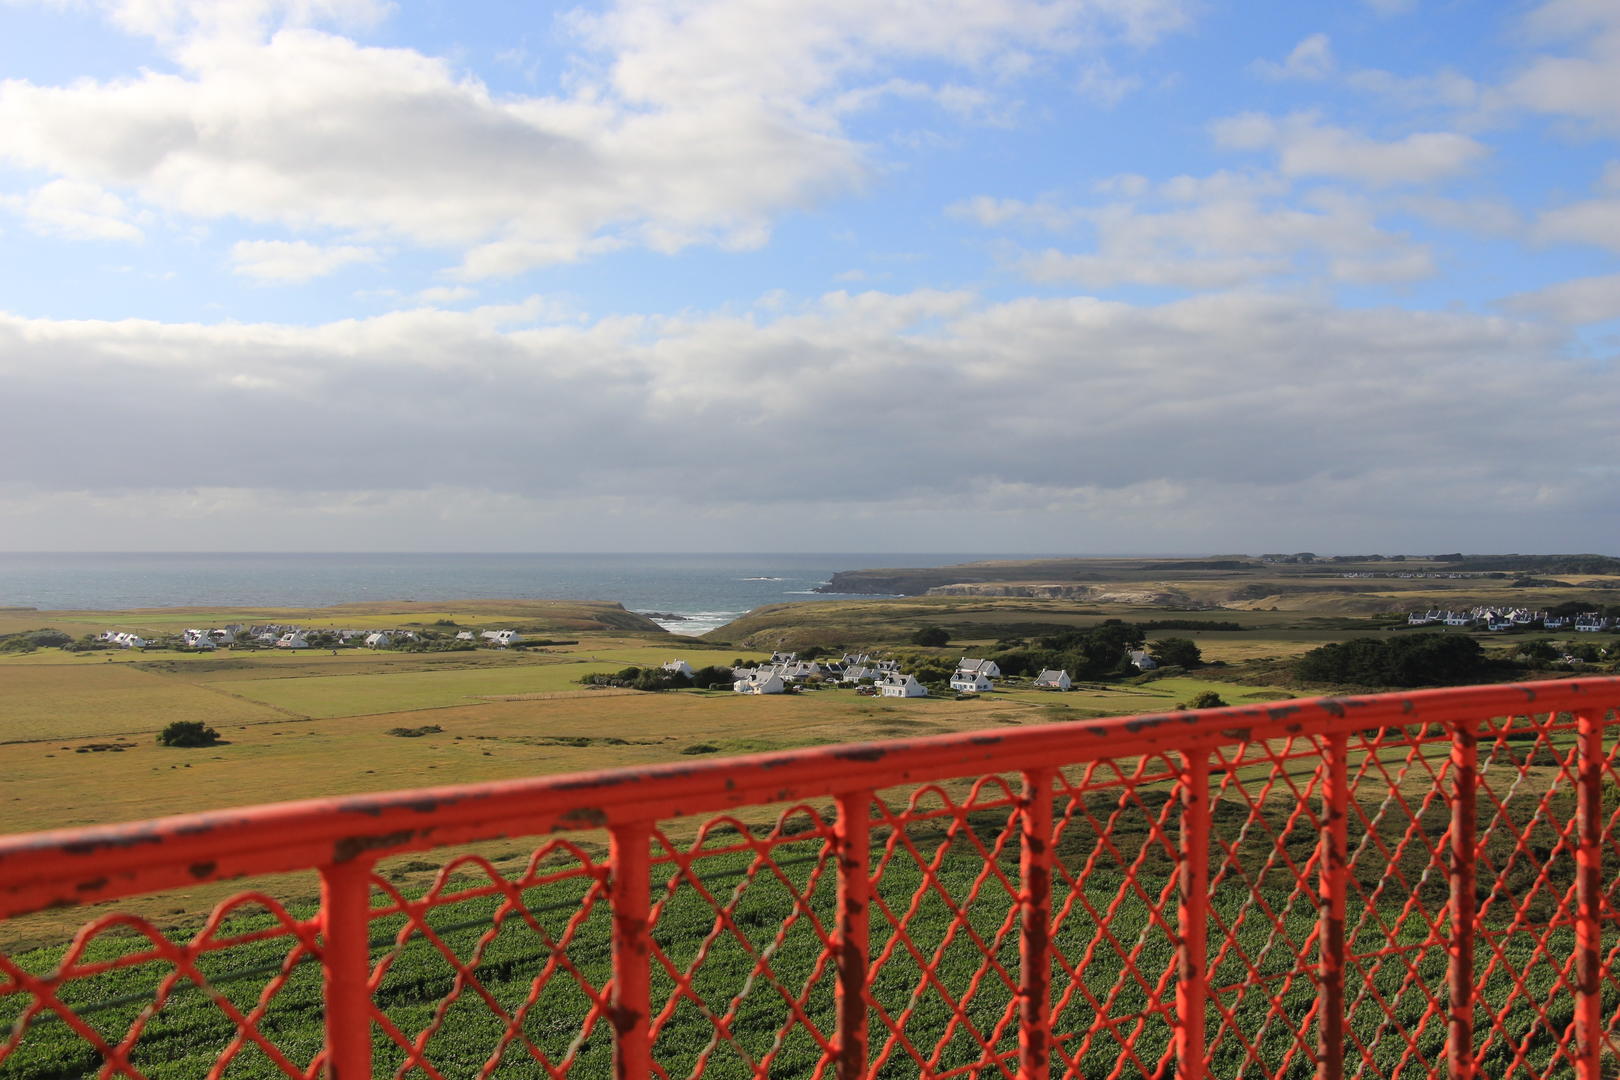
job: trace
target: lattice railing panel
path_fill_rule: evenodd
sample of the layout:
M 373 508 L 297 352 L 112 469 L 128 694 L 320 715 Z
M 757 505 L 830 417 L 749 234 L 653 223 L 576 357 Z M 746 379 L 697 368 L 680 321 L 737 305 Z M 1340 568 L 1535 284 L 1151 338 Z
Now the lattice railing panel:
M 374 1059 L 375 1075 L 411 1078 L 518 1076 L 563 1077 L 580 1064 L 579 1076 L 608 1067 L 610 1037 L 603 1022 L 610 936 L 605 868 L 577 843 L 555 842 L 538 849 L 518 873 L 504 872 L 482 856 L 462 856 L 446 863 L 421 895 L 410 895 L 382 876 L 373 876 L 371 928 L 373 1013 L 387 1045 Z
M 1153 1076 L 1169 1055 L 1174 1006 L 1177 842 L 1180 814 L 1177 765 L 1155 754 L 1126 762 L 1108 760 L 1058 774 L 1053 827 L 1055 860 L 1052 908 L 1054 1075 L 1086 1078 L 1094 1075 Z
M 1347 1070 L 1351 1075 L 1384 1078 L 1404 1077 L 1444 1056 L 1448 994 L 1446 953 L 1448 852 L 1453 801 L 1450 732 L 1437 725 L 1362 731 L 1348 738 L 1350 797 L 1347 825 L 1349 860 L 1346 938 Z

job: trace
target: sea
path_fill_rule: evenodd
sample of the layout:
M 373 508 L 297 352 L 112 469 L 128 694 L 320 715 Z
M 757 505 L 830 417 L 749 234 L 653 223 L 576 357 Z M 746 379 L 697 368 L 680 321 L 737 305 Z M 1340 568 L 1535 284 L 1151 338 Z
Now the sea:
M 768 604 L 817 599 L 815 590 L 839 570 L 893 567 L 928 567 L 1002 556 L 991 554 L 892 553 L 878 554 L 412 554 L 206 553 L 0 553 L 0 607 L 30 607 L 45 610 L 113 610 L 171 607 L 318 607 L 365 601 L 431 601 L 499 598 L 616 601 L 678 634 L 699 635 L 726 624 L 751 609 Z

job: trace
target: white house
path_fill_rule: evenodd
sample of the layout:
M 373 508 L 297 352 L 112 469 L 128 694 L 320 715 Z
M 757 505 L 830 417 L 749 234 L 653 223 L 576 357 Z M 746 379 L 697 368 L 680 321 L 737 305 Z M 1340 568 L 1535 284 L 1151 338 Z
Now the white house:
M 1157 661 L 1144 650 L 1128 650 L 1129 660 L 1139 671 L 1146 671 L 1156 669 L 1158 665 Z
M 1035 688 L 1065 691 L 1072 689 L 1072 681 L 1065 670 L 1043 670 L 1034 681 Z
M 949 684 L 952 689 L 962 693 L 979 693 L 988 692 L 994 690 L 994 685 L 991 681 L 983 672 L 958 670 L 952 677 Z
M 774 664 L 782 664 L 795 662 L 797 658 L 796 653 L 792 652 L 773 652 L 771 657 L 769 663 Z
M 784 692 L 785 686 L 780 676 L 773 671 L 762 669 L 754 672 L 750 677 L 737 680 L 733 685 L 734 692 L 748 694 L 780 694 Z
M 684 659 L 674 659 L 661 665 L 661 670 L 674 674 L 678 674 L 690 678 L 694 675 L 694 671 Z
M 276 642 L 274 647 L 288 649 L 302 649 L 310 647 L 302 631 L 293 630 L 284 633 Z
M 1544 627 L 1549 630 L 1563 628 L 1569 626 L 1572 620 L 1568 617 L 1564 616 L 1557 617 L 1549 616 L 1544 619 Z
M 1465 627 L 1473 624 L 1475 620 L 1471 614 L 1464 612 L 1457 612 L 1447 611 L 1443 620 L 1446 626 L 1450 626 Z
M 1576 617 L 1574 628 L 1577 632 L 1600 632 L 1608 627 L 1610 621 L 1595 613 L 1584 613 Z
M 183 631 L 183 638 L 186 645 L 191 648 L 211 650 L 216 647 L 214 639 L 207 632 L 200 628 L 189 628 Z
M 975 659 L 964 657 L 959 660 L 957 667 L 957 674 L 972 673 L 977 673 L 993 679 L 1001 677 L 1001 672 L 998 666 L 994 661 L 982 659 Z
M 367 635 L 363 642 L 366 646 L 374 649 L 379 648 L 385 648 L 390 646 L 392 642 L 391 636 L 385 632 L 378 631 Z
M 476 637 L 475 633 L 470 630 L 462 630 L 455 635 L 455 640 L 462 641 L 474 641 Z
M 147 640 L 132 632 L 114 632 L 109 640 L 125 648 L 145 648 L 148 644 Z
M 928 690 L 916 680 L 914 675 L 886 672 L 876 684 L 881 696 L 911 698 L 928 696 Z

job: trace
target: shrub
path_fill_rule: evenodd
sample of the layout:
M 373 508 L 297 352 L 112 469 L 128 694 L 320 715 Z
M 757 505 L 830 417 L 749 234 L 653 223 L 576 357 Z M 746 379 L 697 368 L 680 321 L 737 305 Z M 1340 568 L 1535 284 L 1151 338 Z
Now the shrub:
M 707 689 L 717 687 L 730 689 L 736 679 L 731 668 L 714 665 L 698 668 L 691 678 L 693 686 L 700 689 Z
M 704 744 L 700 743 L 687 746 L 681 749 L 680 753 L 684 755 L 697 755 L 715 753 L 719 751 L 719 747 L 709 744 Z
M 1196 695 L 1184 707 L 1191 709 L 1217 708 L 1226 706 L 1228 703 L 1223 700 L 1217 692 L 1210 690 L 1205 690 Z
M 173 721 L 158 734 L 157 741 L 162 745 L 174 747 L 203 747 L 215 745 L 221 740 L 216 730 L 199 721 Z
M 442 733 L 443 729 L 440 725 L 425 725 L 415 728 L 395 727 L 385 733 L 392 736 L 411 738 L 420 737 L 430 734 Z
M 941 627 L 925 627 L 914 632 L 909 639 L 912 644 L 928 647 L 942 647 L 950 642 L 950 632 Z

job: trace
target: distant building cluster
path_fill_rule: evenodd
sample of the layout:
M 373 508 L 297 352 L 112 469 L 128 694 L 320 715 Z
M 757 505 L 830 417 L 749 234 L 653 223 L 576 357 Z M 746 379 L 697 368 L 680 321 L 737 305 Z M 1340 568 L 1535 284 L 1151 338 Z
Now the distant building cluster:
M 898 660 L 875 658 L 867 654 L 847 654 L 838 660 L 800 660 L 796 653 L 776 652 L 766 661 L 755 667 L 733 668 L 734 692 L 746 694 L 776 694 L 785 692 L 789 686 L 818 676 L 821 680 L 844 684 L 869 682 L 874 695 L 884 697 L 916 698 L 929 696 L 928 688 L 912 673 L 902 671 Z M 961 657 L 948 683 L 958 693 L 975 694 L 993 691 L 1002 671 L 993 660 Z M 1070 690 L 1073 686 L 1067 671 L 1043 671 L 1033 684 L 1040 689 Z M 665 670 L 679 670 L 672 665 L 683 662 L 673 661 L 663 666 Z
M 1414 571 L 1402 572 L 1380 571 L 1357 571 L 1355 572 L 1343 572 L 1340 576 L 1347 579 L 1458 579 L 1501 578 L 1506 575 L 1498 571 L 1448 572 L 1438 571 Z
M 247 625 L 230 624 L 208 629 L 198 627 L 185 629 L 180 636 L 186 648 L 206 650 L 238 643 L 249 643 L 293 650 L 316 647 L 309 638 L 316 634 L 325 635 L 327 640 L 344 645 L 360 644 L 375 649 L 423 640 L 421 635 L 411 630 L 341 629 L 316 631 L 292 625 L 274 624 Z M 522 635 L 515 629 L 478 632 L 463 630 L 456 635 L 457 640 L 479 642 L 502 648 L 522 642 Z M 134 633 L 107 630 L 98 635 L 99 640 L 127 648 L 143 648 L 155 643 Z
M 1408 614 L 1407 625 L 1442 625 L 1454 627 L 1484 626 L 1487 630 L 1496 631 L 1525 627 L 1539 626 L 1548 630 L 1569 629 L 1579 632 L 1602 632 L 1614 627 L 1615 621 L 1596 612 L 1582 613 L 1570 616 L 1553 616 L 1545 611 L 1537 611 L 1524 608 L 1504 608 L 1483 606 L 1457 611 L 1436 609 Z

